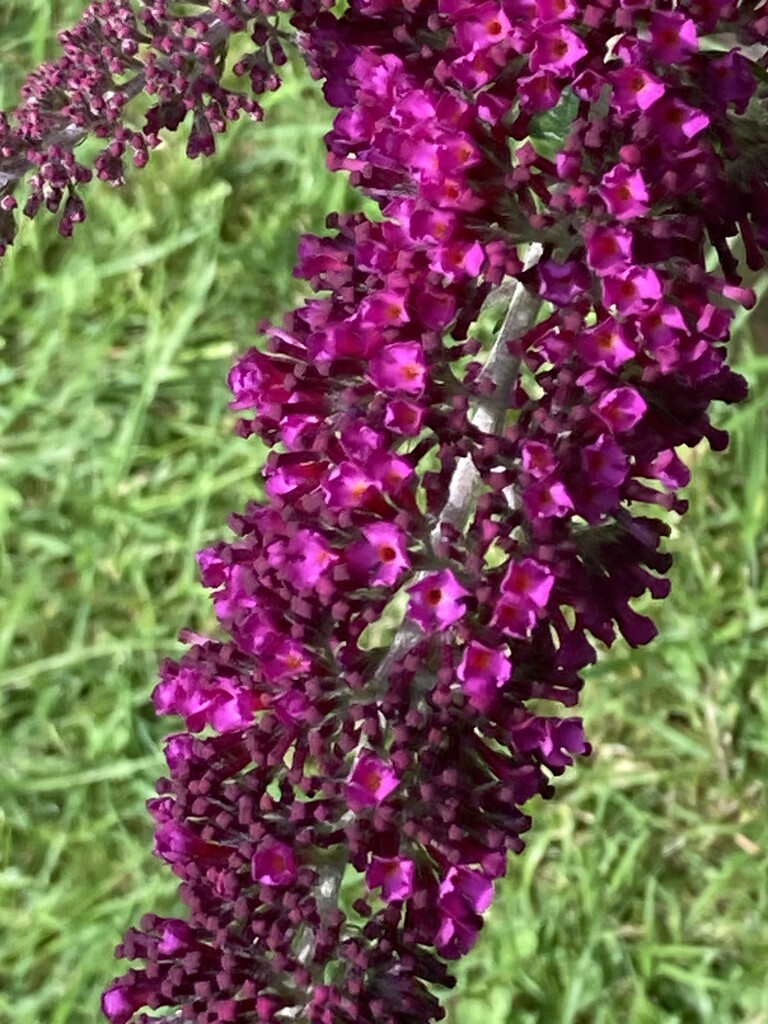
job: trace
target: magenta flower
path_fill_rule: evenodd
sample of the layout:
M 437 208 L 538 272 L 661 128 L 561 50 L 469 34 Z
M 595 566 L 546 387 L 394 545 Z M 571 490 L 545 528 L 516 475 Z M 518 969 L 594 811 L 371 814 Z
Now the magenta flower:
M 397 343 L 385 346 L 381 353 L 370 362 L 369 378 L 375 386 L 387 392 L 419 395 L 423 394 L 426 370 L 422 349 L 418 343 Z
M 664 95 L 666 88 L 663 81 L 640 66 L 622 68 L 608 77 L 614 89 L 613 98 L 619 112 L 623 114 L 631 113 L 636 110 L 645 111 Z
M 631 260 L 632 234 L 627 229 L 617 226 L 607 227 L 599 226 L 590 235 L 587 240 L 587 257 L 589 265 L 594 272 L 601 276 L 612 274 L 625 267 Z
M 720 57 L 713 57 L 708 66 L 708 80 L 710 88 L 718 103 L 722 105 L 732 103 L 736 113 L 740 115 L 744 113 L 755 90 L 756 82 L 746 57 L 734 49 Z
M 184 865 L 191 859 L 196 858 L 202 862 L 217 863 L 224 861 L 230 852 L 218 845 L 204 840 L 190 827 L 168 819 L 156 829 L 153 853 L 172 865 Z
M 512 742 L 516 750 L 522 753 L 536 749 L 543 761 L 553 773 L 561 774 L 565 766 L 573 763 L 572 754 L 588 752 L 588 746 L 584 739 L 582 722 L 579 718 L 562 719 L 530 716 L 517 722 L 512 728 Z
M 628 471 L 628 460 L 621 448 L 607 435 L 603 434 L 592 444 L 581 450 L 580 459 L 582 474 L 581 483 L 573 490 L 577 510 L 589 523 L 596 523 L 607 513 L 615 509 L 620 501 L 620 485 L 625 481 Z
M 671 490 L 675 490 L 686 487 L 689 483 L 691 478 L 691 471 L 674 450 L 668 450 L 659 453 L 652 461 L 648 468 L 650 477 L 657 479 L 666 487 Z
M 532 518 L 539 519 L 564 517 L 574 508 L 573 502 L 564 484 L 556 475 L 552 475 L 525 488 L 523 492 L 523 499 L 527 514 Z
M 370 752 L 364 752 L 357 761 L 349 777 L 345 790 L 347 804 L 353 811 L 358 811 L 365 807 L 378 805 L 390 795 L 399 785 L 399 778 L 393 767 Z
M 578 9 L 573 0 L 536 0 L 537 13 L 539 18 L 545 23 L 555 20 L 560 20 L 568 23 L 578 16 Z
M 183 733 L 179 734 L 171 734 L 165 738 L 165 749 L 164 753 L 169 770 L 173 772 L 179 769 L 183 763 L 187 761 L 191 758 L 195 740 L 193 736 L 188 733 Z
M 288 638 L 277 636 L 271 636 L 260 650 L 262 674 L 268 683 L 275 683 L 294 678 L 309 671 L 311 667 L 311 661 L 305 649 L 295 641 Z
M 207 725 L 213 726 L 220 733 L 244 728 L 252 721 L 254 712 L 260 705 L 260 698 L 245 682 L 233 677 L 218 675 L 208 678 L 196 666 L 183 667 L 167 661 L 161 671 L 161 681 L 152 692 L 152 699 L 158 714 L 176 714 L 184 718 L 187 728 L 194 733 L 200 731 Z
M 510 563 L 501 585 L 501 595 L 495 606 L 491 624 L 499 628 L 512 637 L 527 637 L 536 622 L 540 611 L 546 606 L 555 581 L 552 570 L 528 557 L 520 561 Z
M 536 74 L 519 80 L 519 92 L 521 108 L 528 114 L 536 114 L 551 109 L 556 106 L 561 97 L 556 74 L 551 71 L 541 71 Z
M 447 245 L 433 246 L 430 251 L 430 269 L 452 281 L 467 277 L 477 277 L 485 260 L 485 255 L 481 246 L 476 243 L 470 244 L 457 240 L 451 240 Z
M 512 665 L 507 655 L 503 650 L 490 648 L 476 641 L 471 641 L 465 649 L 457 670 L 458 677 L 462 683 L 462 687 L 469 699 L 469 703 L 481 711 L 488 710 L 496 695 L 496 691 L 511 677 Z
M 400 574 L 410 566 L 405 546 L 405 538 L 401 530 L 392 523 L 375 523 L 361 529 L 364 539 L 353 543 L 346 554 L 347 563 L 353 571 L 366 577 L 370 585 L 394 586 Z
M 467 954 L 473 947 L 477 939 L 482 923 L 475 915 L 470 915 L 465 912 L 464 917 L 456 918 L 448 913 L 441 913 L 439 927 L 434 939 L 435 946 L 439 954 L 447 960 L 455 960 Z
M 651 48 L 655 60 L 663 64 L 674 63 L 684 59 L 691 53 L 698 49 L 698 35 L 695 22 L 678 12 L 653 11 L 650 18 Z
M 424 416 L 424 409 L 416 404 L 399 399 L 395 399 L 387 405 L 384 418 L 384 425 L 394 432 L 409 437 L 414 437 L 418 435 L 422 428 Z
M 350 461 L 345 461 L 336 466 L 327 476 L 323 484 L 323 491 L 329 506 L 333 509 L 346 509 L 364 506 L 376 493 L 378 489 L 374 480 L 362 469 Z
M 676 142 L 680 144 L 682 140 L 688 141 L 694 138 L 710 126 L 710 117 L 702 111 L 688 105 L 677 99 L 665 99 L 654 107 L 650 114 L 654 128 L 662 142 L 666 144 Z
M 561 24 L 556 26 L 551 23 L 543 28 L 537 35 L 537 40 L 531 55 L 530 66 L 533 71 L 541 69 L 554 71 L 562 73 L 571 72 L 578 61 L 588 53 L 587 49 L 578 35 L 570 29 Z
M 684 337 L 686 330 L 686 324 L 682 312 L 678 307 L 665 303 L 659 303 L 656 307 L 643 316 L 641 320 L 643 339 L 646 345 L 654 354 L 669 349 L 675 349 Z
M 287 457 L 280 461 L 276 460 L 274 468 L 268 467 L 265 471 L 266 482 L 265 489 L 269 497 L 294 497 L 315 487 L 323 472 L 323 465 L 315 459 L 299 462 L 293 459 L 289 462 Z
M 659 277 L 653 269 L 631 266 L 614 276 L 606 276 L 602 278 L 604 302 L 607 307 L 615 306 L 622 315 L 640 314 L 651 309 L 662 296 L 662 287 Z
M 493 883 L 479 872 L 462 867 L 451 867 L 439 887 L 438 903 L 440 922 L 435 943 L 442 956 L 448 959 L 456 959 L 468 952 L 474 943 L 482 923 L 480 916 L 490 905 L 493 897 Z
M 560 263 L 550 260 L 542 264 L 539 268 L 541 293 L 544 298 L 557 305 L 565 306 L 584 291 L 590 284 L 590 276 L 588 270 L 581 262 L 573 260 Z
M 179 919 L 166 919 L 163 923 L 159 936 L 158 951 L 164 955 L 171 956 L 187 950 L 195 944 L 195 933 L 187 922 Z
M 480 872 L 461 867 L 450 867 L 439 887 L 439 903 L 442 908 L 459 916 L 465 906 L 475 913 L 484 913 L 491 904 L 493 896 L 493 882 Z
M 133 984 L 110 988 L 102 995 L 101 1006 L 102 1012 L 112 1024 L 128 1024 L 137 1010 L 148 1004 L 156 987 L 145 977 L 143 986 L 139 980 L 139 974 Z
M 452 571 L 444 570 L 438 573 L 429 575 L 409 588 L 407 592 L 412 595 L 408 606 L 407 615 L 415 621 L 426 632 L 446 629 L 465 614 L 465 605 L 463 599 L 469 596 L 469 591 L 460 585 Z
M 405 306 L 406 293 L 387 290 L 365 297 L 360 304 L 359 318 L 362 323 L 372 324 L 377 327 L 398 326 L 406 322 L 410 319 Z
M 470 17 L 459 21 L 456 31 L 456 40 L 460 48 L 465 52 L 470 52 L 485 49 L 508 39 L 511 28 L 511 24 L 505 12 L 501 10 L 498 3 L 488 2 L 474 4 L 475 8 Z
M 632 220 L 645 214 L 648 209 L 649 193 L 641 172 L 620 164 L 604 175 L 598 190 L 609 212 L 621 222 Z
M 637 390 L 628 386 L 622 386 L 605 392 L 601 395 L 594 407 L 595 412 L 605 426 L 614 434 L 620 434 L 632 429 L 639 421 L 647 410 L 647 404 Z
M 551 475 L 556 469 L 557 463 L 551 448 L 545 443 L 538 441 L 526 441 L 521 444 L 521 462 L 523 469 L 535 479 L 543 479 Z
M 374 855 L 365 875 L 366 884 L 370 890 L 381 888 L 382 899 L 386 902 L 401 901 L 409 898 L 414 890 L 415 865 L 413 861 L 407 858 L 384 858 Z
M 289 690 L 274 699 L 271 704 L 278 719 L 288 731 L 295 731 L 296 726 L 304 725 L 310 716 L 311 706 L 308 698 L 305 693 L 298 690 Z
M 502 583 L 502 594 L 511 599 L 524 601 L 533 607 L 542 608 L 547 604 L 554 582 L 554 577 L 552 570 L 530 558 L 526 558 L 518 562 L 510 562 Z
M 610 317 L 607 317 L 594 327 L 581 332 L 578 341 L 580 355 L 589 365 L 615 371 L 635 355 L 635 349 L 631 343 L 626 329 L 622 323 Z
M 330 547 L 322 536 L 311 530 L 299 530 L 286 547 L 284 572 L 286 576 L 298 589 L 313 589 L 323 574 L 330 570 L 339 557 Z
M 251 860 L 251 873 L 253 880 L 274 886 L 283 887 L 291 885 L 297 877 L 297 866 L 295 857 L 291 848 L 282 842 L 272 841 L 266 841 L 258 847 Z

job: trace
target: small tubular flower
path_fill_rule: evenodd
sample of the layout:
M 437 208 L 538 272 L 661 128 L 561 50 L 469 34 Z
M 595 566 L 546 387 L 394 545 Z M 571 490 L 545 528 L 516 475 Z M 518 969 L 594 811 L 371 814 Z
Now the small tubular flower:
M 355 764 L 346 787 L 346 798 L 348 806 L 355 811 L 367 806 L 374 806 L 382 802 L 397 788 L 399 780 L 396 772 L 392 766 L 370 753 L 364 752 Z
M 444 630 L 464 616 L 465 609 L 463 598 L 469 597 L 469 591 L 462 587 L 451 570 L 444 570 L 435 574 L 430 574 L 408 589 L 408 593 L 412 595 L 408 607 L 408 614 L 426 633 L 435 629 Z

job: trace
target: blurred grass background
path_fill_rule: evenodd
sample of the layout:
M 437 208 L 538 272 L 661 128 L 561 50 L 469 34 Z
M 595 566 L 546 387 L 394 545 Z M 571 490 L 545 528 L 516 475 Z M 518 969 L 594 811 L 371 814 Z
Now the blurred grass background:
M 224 377 L 234 355 L 252 343 L 254 322 L 292 307 L 302 294 L 290 274 L 299 233 L 321 230 L 327 211 L 355 207 L 342 178 L 325 173 L 322 137 L 330 119 L 312 82 L 290 75 L 265 125 L 242 124 L 228 134 L 215 159 L 190 164 L 172 141 L 121 191 L 91 185 L 88 222 L 66 243 L 46 216 L 26 226 L 0 276 L 0 1024 L 96 1024 L 99 992 L 117 970 L 111 954 L 125 927 L 147 910 L 173 911 L 173 875 L 149 854 L 152 830 L 143 806 L 162 767 L 159 739 L 173 725 L 156 721 L 148 700 L 160 658 L 176 650 L 178 628 L 210 623 L 207 594 L 198 585 L 194 551 L 221 534 L 226 514 L 253 495 L 263 452 L 233 437 Z M 658 615 L 662 636 L 647 650 L 616 649 L 590 672 L 582 710 L 597 752 L 560 782 L 557 800 L 537 807 L 527 852 L 513 864 L 476 949 L 458 968 L 460 984 L 448 1000 L 449 1024 L 768 1024 L 768 830 L 766 794 L 768 759 L 768 444 L 768 357 L 758 354 L 766 327 L 755 317 L 740 332 L 735 359 L 754 387 L 748 404 L 716 414 L 734 438 L 725 456 L 696 450 L 691 513 L 674 529 L 674 593 Z M 6 0 L 0 9 L 0 106 L 12 105 L 23 72 L 56 52 L 55 30 L 77 19 L 83 0 Z

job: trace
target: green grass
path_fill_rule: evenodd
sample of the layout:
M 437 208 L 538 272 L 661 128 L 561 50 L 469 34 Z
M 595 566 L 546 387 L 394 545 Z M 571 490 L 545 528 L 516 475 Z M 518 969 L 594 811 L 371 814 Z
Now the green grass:
M 159 658 L 177 649 L 177 630 L 211 623 L 207 597 L 198 584 L 193 552 L 222 533 L 226 514 L 253 495 L 263 452 L 233 437 L 224 377 L 235 354 L 252 343 L 254 322 L 292 307 L 301 294 L 290 274 L 298 233 L 321 228 L 326 211 L 350 204 L 344 181 L 325 172 L 321 137 L 329 120 L 313 85 L 293 78 L 278 95 L 267 125 L 243 124 L 227 136 L 216 159 L 191 165 L 171 143 L 123 191 L 91 186 L 90 217 L 71 242 L 60 240 L 50 219 L 26 226 L 0 277 L 0 730 L 0 1024 L 96 1024 L 99 991 L 115 972 L 111 948 L 144 911 L 174 908 L 174 878 L 150 853 L 151 827 L 143 806 L 162 767 L 159 740 L 170 724 L 156 721 L 148 701 Z M 674 527 L 674 592 L 658 616 L 662 635 L 649 649 L 633 652 L 618 646 L 590 672 L 582 710 L 597 751 L 560 782 L 557 800 L 536 806 L 528 850 L 511 868 L 477 947 L 459 968 L 460 984 L 448 1001 L 452 1024 L 768 1024 L 768 832 L 765 781 L 768 774 L 768 450 L 768 358 L 756 355 L 745 330 L 737 359 L 754 386 L 749 403 L 717 414 L 734 436 L 725 456 L 696 451 L 691 513 Z M 3 105 L 10 104 L 22 70 L 53 52 L 54 25 L 73 20 L 83 3 L 7 0 L 0 10 Z

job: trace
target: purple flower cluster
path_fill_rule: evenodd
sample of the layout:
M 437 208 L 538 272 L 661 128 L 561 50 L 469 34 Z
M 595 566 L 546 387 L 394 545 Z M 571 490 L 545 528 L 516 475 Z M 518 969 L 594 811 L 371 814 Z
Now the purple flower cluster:
M 305 59 L 338 113 L 327 140 L 330 163 L 380 205 L 381 217 L 333 216 L 329 236 L 302 239 L 296 272 L 316 294 L 267 333 L 268 351 L 247 351 L 229 375 L 242 436 L 259 435 L 272 449 L 264 471 L 267 499 L 230 518 L 234 536 L 198 555 L 225 640 L 186 634 L 188 652 L 163 666 L 153 700 L 159 713 L 181 716 L 188 730 L 167 740 L 168 771 L 149 807 L 156 822 L 155 851 L 178 875 L 189 921 L 146 916 L 117 949 L 120 957 L 144 962 L 115 981 L 102 1000 L 110 1024 L 183 1019 L 203 1024 L 299 1021 L 309 1024 L 419 1024 L 443 1016 L 432 986 L 451 984 L 446 964 L 471 949 L 510 852 L 520 852 L 530 820 L 521 808 L 533 795 L 552 796 L 551 780 L 588 749 L 579 719 L 542 714 L 539 700 L 576 705 L 585 667 L 620 634 L 633 646 L 652 640 L 655 626 L 631 607 L 634 598 L 668 594 L 665 522 L 643 506 L 683 513 L 688 470 L 675 449 L 704 439 L 721 449 L 728 438 L 708 422 L 709 403 L 742 399 L 745 384 L 724 362 L 734 303 L 751 305 L 728 240 L 741 236 L 750 268 L 761 267 L 768 242 L 768 167 L 762 147 L 768 7 L 725 0 L 351 0 L 340 18 L 321 3 L 203 3 L 204 14 L 170 21 L 166 3 L 146 4 L 138 22 L 118 3 L 92 4 L 66 59 L 83 71 L 83 85 L 57 120 L 113 137 L 115 161 L 193 111 L 192 154 L 209 150 L 207 131 L 255 103 L 222 91 L 217 47 L 255 18 L 259 55 L 246 59 L 256 94 L 270 83 L 263 54 L 279 65 L 276 10 L 293 10 Z M 113 133 L 125 95 L 104 82 L 141 59 L 142 87 L 160 95 L 141 141 Z M 484 349 L 472 326 L 507 293 L 511 297 L 494 346 Z M 56 175 L 46 187 L 65 190 L 80 172 L 67 154 L 49 158 Z M 109 25 L 109 41 L 90 65 L 76 48 Z M 536 139 L 572 109 L 554 155 Z M 706 269 L 709 244 L 719 258 L 719 272 Z M 42 71 L 40 96 L 54 72 Z
M 258 121 L 264 116 L 256 97 L 279 87 L 277 69 L 287 60 L 282 43 L 288 35 L 278 19 L 279 12 L 291 11 L 290 22 L 298 31 L 309 26 L 321 9 L 333 6 L 334 0 L 222 0 L 184 4 L 168 0 L 96 0 L 88 5 L 78 25 L 59 35 L 64 55 L 32 72 L 22 89 L 22 102 L 10 115 L 0 112 L 0 256 L 13 241 L 17 231 L 15 190 L 30 168 L 28 195 L 21 209 L 32 218 L 42 206 L 59 215 L 59 231 L 66 237 L 87 214 L 79 189 L 95 175 L 115 186 L 123 184 L 127 158 L 137 167 L 144 167 L 164 128 L 174 132 L 186 119 L 192 120 L 186 152 L 191 158 L 214 153 L 216 136 L 243 113 Z M 249 46 L 233 66 L 234 75 L 248 79 L 246 92 L 225 86 L 226 57 L 233 38 L 245 34 Z M 88 135 L 103 141 L 104 148 L 95 157 L 92 169 L 74 156 L 73 149 Z M 142 92 L 151 100 L 142 130 L 137 130 L 126 116 L 126 106 Z M 192 6 L 201 8 L 195 15 L 178 10 Z

